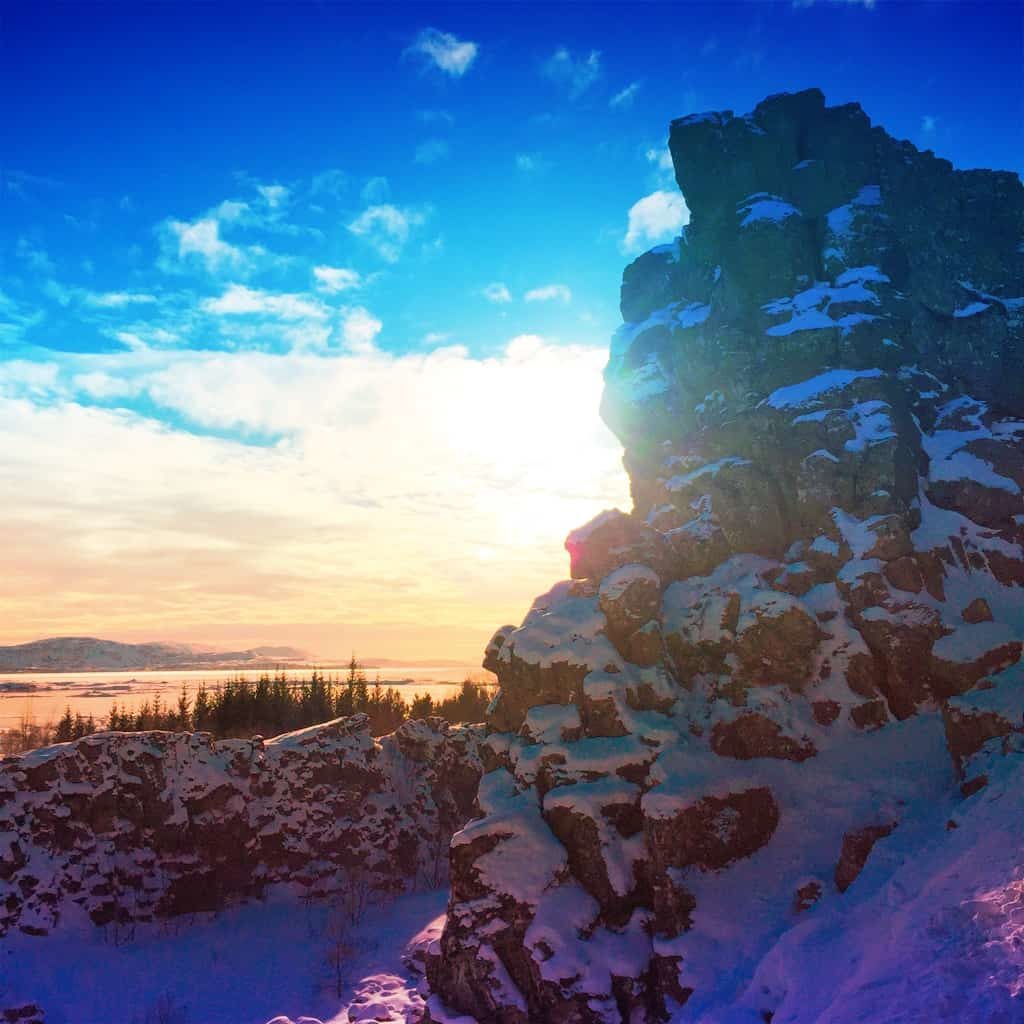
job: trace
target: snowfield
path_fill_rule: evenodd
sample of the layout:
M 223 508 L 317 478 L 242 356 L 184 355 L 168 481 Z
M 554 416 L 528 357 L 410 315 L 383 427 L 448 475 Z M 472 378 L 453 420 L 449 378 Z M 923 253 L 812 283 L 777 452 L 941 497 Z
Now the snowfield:
M 737 947 L 736 970 L 674 1013 L 673 1024 L 764 1024 L 764 1006 L 775 1006 L 772 1024 L 1011 1024 L 1024 1020 L 1024 797 L 1019 783 L 1024 744 L 1017 751 L 977 756 L 991 778 L 987 787 L 965 800 L 952 785 L 944 798 L 928 792 L 900 827 L 876 845 L 862 873 L 845 893 L 829 896 L 798 916 L 755 964 L 745 958 L 744 918 L 722 913 L 715 925 L 717 941 Z M 416 1024 L 426 1012 L 421 960 L 442 930 L 447 892 L 440 890 L 413 893 L 372 909 L 351 927 L 328 901 L 300 901 L 283 888 L 266 900 L 207 915 L 139 925 L 121 935 L 70 917 L 45 938 L 11 933 L 3 943 L 0 994 L 3 1006 L 33 1002 L 45 1010 L 47 1024 L 338 1024 L 367 1021 Z M 439 1000 L 429 1000 L 435 1024 L 474 1024 L 471 1018 L 446 1014 Z M 744 882 L 770 893 L 776 882 L 769 872 Z M 563 918 L 572 908 L 547 906 L 542 893 L 539 908 Z
M 439 930 L 447 893 L 441 889 L 408 894 L 388 905 L 371 908 L 361 922 L 350 927 L 328 901 L 301 901 L 283 889 L 266 900 L 221 912 L 135 926 L 133 931 L 116 935 L 85 920 L 67 921 L 45 938 L 9 933 L 0 947 L 0 1007 L 34 1003 L 45 1011 L 46 1024 L 264 1024 L 268 1021 L 313 1019 L 328 1024 L 346 1024 L 350 1021 L 413 1021 L 422 1013 L 423 1001 L 417 991 L 419 977 L 402 959 Z

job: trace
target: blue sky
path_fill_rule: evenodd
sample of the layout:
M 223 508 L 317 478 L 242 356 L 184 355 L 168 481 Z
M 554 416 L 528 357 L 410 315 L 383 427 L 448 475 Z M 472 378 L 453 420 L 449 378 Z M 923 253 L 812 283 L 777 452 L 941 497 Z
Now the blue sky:
M 963 166 L 1022 167 L 1021 4 L 801 0 L 783 3 L 567 4 L 6 4 L 0 29 L 0 87 L 8 98 L 0 174 L 0 392 L 7 409 L 2 470 L 25 497 L 0 526 L 19 539 L 45 499 L 51 507 L 38 539 L 54 553 L 52 566 L 25 565 L 19 586 L 0 598 L 13 620 L 9 639 L 74 630 L 208 637 L 214 625 L 231 626 L 247 576 L 275 598 L 241 616 L 263 640 L 311 617 L 301 580 L 321 579 L 317 602 L 324 630 L 431 625 L 470 647 L 560 572 L 564 529 L 626 493 L 614 442 L 596 421 L 600 363 L 617 315 L 620 270 L 631 256 L 674 235 L 685 215 L 664 158 L 668 120 L 701 109 L 749 110 L 765 94 L 819 85 L 831 104 L 859 100 L 874 122 Z M 224 600 L 207 602 L 186 588 L 178 606 L 137 582 L 115 616 L 109 595 L 124 593 L 124 564 L 136 582 L 172 552 Z M 182 481 L 216 474 L 241 491 L 253 477 L 296 501 L 271 505 L 282 534 L 237 529 L 256 512 Z M 408 546 L 383 576 L 361 562 L 367 587 L 345 604 L 329 598 L 365 552 L 438 531 L 454 531 L 444 552 Z M 484 495 L 537 524 L 513 542 L 489 513 L 462 515 Z M 23 597 L 70 576 L 76 584 L 43 614 Z M 435 581 L 405 601 L 394 588 L 409 560 Z M 348 521 L 351 506 L 408 509 L 382 527 Z M 439 406 L 463 409 L 461 424 L 419 429 Z M 476 583 L 447 568 L 470 550 L 482 566 Z M 266 537 L 289 537 L 288 557 L 266 566 Z M 155 499 L 176 508 L 171 534 L 151 519 Z M 492 599 L 495 560 L 517 581 Z M 301 519 L 292 506 L 315 501 L 324 522 Z M 329 495 L 301 490 L 334 477 Z M 537 397 L 553 386 L 548 408 L 537 409 Z M 515 506 L 527 491 L 541 504 Z M 581 466 L 566 479 L 566 458 Z

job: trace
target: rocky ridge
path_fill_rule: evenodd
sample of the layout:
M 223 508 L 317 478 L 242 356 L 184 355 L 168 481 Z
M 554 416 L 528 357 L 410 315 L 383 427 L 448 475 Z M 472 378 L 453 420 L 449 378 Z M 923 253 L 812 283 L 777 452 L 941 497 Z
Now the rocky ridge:
M 446 929 L 428 965 L 434 1021 L 465 1013 L 483 1024 L 682 1020 L 770 1020 L 787 997 L 758 973 L 771 948 L 800 921 L 839 913 L 887 849 L 938 864 L 949 831 L 985 815 L 971 810 L 990 784 L 1019 785 L 1024 718 L 1024 187 L 1012 172 L 963 171 L 872 126 L 858 105 L 827 107 L 820 91 L 769 97 L 750 114 L 710 113 L 673 121 L 669 146 L 692 219 L 679 241 L 647 252 L 625 270 L 621 301 L 624 323 L 613 339 L 602 412 L 625 446 L 635 509 L 605 512 L 567 538 L 571 577 L 537 599 L 521 626 L 498 629 L 484 659 L 501 684 L 489 716 L 478 817 L 454 837 L 451 855 L 452 892 Z
M 393 895 L 415 885 L 436 886 L 446 878 L 448 839 L 472 814 L 479 774 L 477 727 L 454 727 L 439 718 L 407 722 L 392 734 L 375 741 L 365 715 L 355 715 L 266 740 L 215 740 L 207 733 L 101 733 L 0 761 L 0 936 L 14 928 L 33 935 L 47 934 L 65 914 L 86 914 L 95 924 L 117 928 L 156 918 L 220 909 L 230 902 L 258 896 L 272 885 L 289 885 L 301 894 L 365 902 Z

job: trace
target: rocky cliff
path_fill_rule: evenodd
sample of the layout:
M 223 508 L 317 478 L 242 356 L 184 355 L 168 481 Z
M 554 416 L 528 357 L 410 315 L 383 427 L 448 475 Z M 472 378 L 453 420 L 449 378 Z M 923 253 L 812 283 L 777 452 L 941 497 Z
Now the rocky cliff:
M 872 126 L 858 105 L 828 107 L 818 90 L 768 98 L 750 114 L 708 113 L 672 122 L 669 147 L 692 220 L 678 242 L 648 251 L 626 269 L 601 412 L 625 445 L 635 509 L 605 512 L 567 538 L 571 577 L 536 600 L 521 626 L 500 628 L 485 655 L 501 686 L 489 716 L 478 818 L 454 837 L 449 921 L 429 968 L 435 1021 L 461 1012 L 484 1024 L 538 1022 L 839 1020 L 799 1014 L 828 1005 L 829 991 L 889 991 L 855 954 L 838 953 L 844 928 L 889 951 L 888 969 L 934 995 L 931 1020 L 1005 1019 L 958 1014 L 956 1001 L 977 990 L 977 1013 L 1020 1011 L 1020 956 L 992 965 L 990 936 L 961 907 L 981 898 L 953 868 L 975 855 L 995 872 L 992 894 L 1024 877 L 1020 825 L 993 826 L 1000 798 L 1011 822 L 1019 818 L 1024 685 L 1024 190 L 1016 173 L 963 171 Z M 959 976 L 932 991 L 891 938 L 901 903 L 924 933 L 951 906 L 944 956 L 955 950 Z M 971 960 L 959 940 L 990 951 Z M 998 906 L 1023 905 L 1011 892 Z
M 440 719 L 407 722 L 393 734 L 375 741 L 362 714 L 274 738 L 214 741 L 208 733 L 102 733 L 0 761 L 0 936 L 13 927 L 30 934 L 46 934 L 66 914 L 85 913 L 98 925 L 120 926 L 166 916 L 219 909 L 231 901 L 257 896 L 270 886 L 283 883 L 311 896 L 336 895 L 365 903 L 416 885 L 437 886 L 445 877 L 448 840 L 471 815 L 480 773 L 477 727 L 452 727 Z

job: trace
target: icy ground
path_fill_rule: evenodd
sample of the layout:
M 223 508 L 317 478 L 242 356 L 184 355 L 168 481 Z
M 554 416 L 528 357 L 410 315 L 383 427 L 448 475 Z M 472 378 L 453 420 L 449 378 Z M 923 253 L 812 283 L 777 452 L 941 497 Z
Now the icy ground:
M 34 1002 L 45 1011 L 47 1024 L 262 1024 L 285 1015 L 296 1022 L 304 1017 L 330 1024 L 347 1024 L 351 1021 L 405 1021 L 422 1002 L 416 991 L 420 979 L 402 960 L 421 932 L 445 912 L 446 890 L 411 893 L 385 907 L 370 908 L 358 925 L 347 929 L 327 904 L 282 896 L 221 912 L 157 924 L 135 926 L 133 935 L 116 936 L 85 921 L 64 924 L 51 935 L 41 938 L 12 933 L 0 941 L 0 1007 Z

